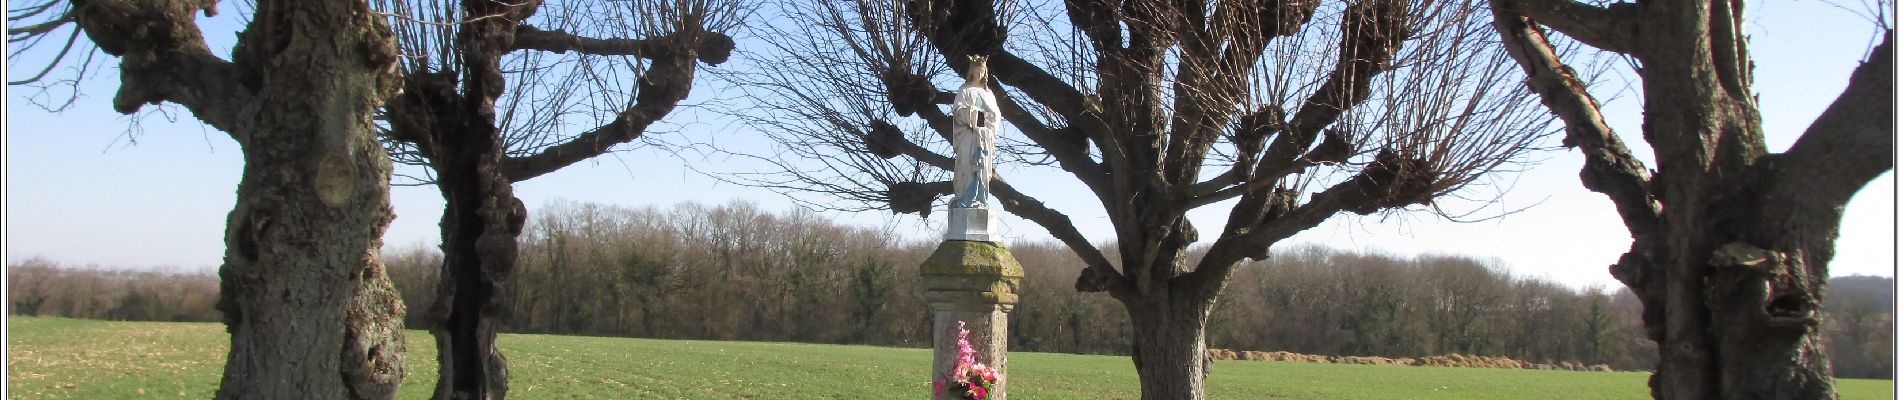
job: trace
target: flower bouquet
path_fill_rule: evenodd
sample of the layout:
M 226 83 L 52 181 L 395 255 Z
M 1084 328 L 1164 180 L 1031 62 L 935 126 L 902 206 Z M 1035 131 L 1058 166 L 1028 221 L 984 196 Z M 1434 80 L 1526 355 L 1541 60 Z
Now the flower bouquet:
M 999 377 L 995 369 L 985 364 L 976 362 L 975 353 L 967 338 L 969 333 L 964 322 L 958 321 L 958 355 L 953 369 L 946 377 L 933 381 L 934 392 L 933 396 L 940 397 L 947 389 L 951 393 L 961 393 L 960 399 L 979 400 L 987 399 Z

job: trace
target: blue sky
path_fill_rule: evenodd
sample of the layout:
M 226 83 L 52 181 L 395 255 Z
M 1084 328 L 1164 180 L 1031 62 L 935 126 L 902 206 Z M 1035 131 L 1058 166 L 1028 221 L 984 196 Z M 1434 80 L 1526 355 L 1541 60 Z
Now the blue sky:
M 24 101 L 27 90 L 11 90 L 6 96 L 6 259 L 12 261 L 38 255 L 68 263 L 123 267 L 214 267 L 221 261 L 223 220 L 232 205 L 241 162 L 237 147 L 224 133 L 202 126 L 179 106 L 167 107 L 174 121 L 151 111 L 140 117 L 138 135 L 127 135 L 132 120 L 109 110 L 116 84 L 116 60 L 101 57 L 110 66 L 85 84 L 83 96 L 72 109 L 55 115 Z M 1453 253 L 1496 259 L 1516 274 L 1545 277 L 1576 286 L 1619 287 L 1605 270 L 1630 244 L 1607 199 L 1583 189 L 1577 179 L 1580 156 L 1572 150 L 1537 154 L 1542 161 L 1524 173 L 1500 177 L 1498 183 L 1510 188 L 1488 212 L 1529 207 L 1511 215 L 1476 223 L 1451 223 L 1422 212 L 1393 216 L 1339 216 L 1278 246 L 1306 243 L 1398 254 Z M 1874 25 L 1848 11 L 1814 0 L 1751 3 L 1750 31 L 1764 122 L 1771 150 L 1784 150 L 1842 89 L 1847 75 L 1871 46 Z M 772 191 L 725 184 L 691 171 L 677 156 L 636 147 L 517 185 L 516 192 L 532 211 L 554 199 L 638 206 L 666 206 L 687 201 L 716 204 L 743 198 L 769 210 L 790 211 L 793 202 Z M 1867 187 L 1848 205 L 1832 273 L 1892 276 L 1895 266 L 1895 183 L 1890 172 Z M 1082 231 L 1098 242 L 1111 239 L 1106 218 L 1086 190 L 1060 174 L 998 167 L 1012 182 L 1073 217 Z M 392 190 L 397 216 L 385 237 L 386 247 L 436 244 L 441 200 L 433 187 L 397 187 Z M 916 238 L 934 237 L 941 228 L 943 212 L 927 223 L 911 215 L 869 212 L 828 215 L 849 223 L 884 228 Z M 743 126 L 685 114 L 682 134 L 734 146 L 762 146 Z M 1649 156 L 1640 139 L 1640 95 L 1630 90 L 1606 106 L 1609 121 L 1641 157 Z M 1011 241 L 1048 240 L 1042 228 L 1009 216 L 1000 222 Z M 735 159 L 688 159 L 704 169 L 744 173 L 758 168 Z M 1224 202 L 1189 214 L 1203 230 L 1217 229 L 1225 215 Z M 232 36 L 215 25 L 229 25 L 229 17 L 220 17 L 206 32 L 214 47 Z M 45 53 L 30 53 L 7 64 L 27 70 Z M 1612 81 L 1595 95 L 1610 98 L 1620 85 Z M 702 86 L 689 103 L 715 96 Z M 1480 189 L 1473 196 L 1488 197 L 1497 189 Z

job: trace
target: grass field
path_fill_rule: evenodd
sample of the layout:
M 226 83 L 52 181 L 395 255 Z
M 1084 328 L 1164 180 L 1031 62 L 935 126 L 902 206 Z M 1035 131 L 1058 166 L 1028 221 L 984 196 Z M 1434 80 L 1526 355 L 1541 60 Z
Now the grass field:
M 870 399 L 919 398 L 927 389 L 928 351 L 914 349 L 773 343 L 688 341 L 506 334 L 499 339 L 513 375 L 511 399 Z M 10 399 L 82 399 L 209 398 L 217 385 L 228 340 L 220 324 L 120 322 L 9 317 L 6 383 Z M 1207 385 L 1212 399 L 1646 399 L 1645 373 L 1618 373 L 1289 363 L 1249 361 L 1220 361 L 1215 364 Z M 1010 358 L 1010 393 L 1015 399 L 1130 399 L 1138 397 L 1133 367 L 1125 357 L 1016 353 Z M 432 389 L 435 372 L 433 341 L 424 331 L 408 331 L 410 371 L 399 396 L 405 399 L 425 399 Z M 1842 399 L 1893 399 L 1891 380 L 1842 380 L 1838 382 Z

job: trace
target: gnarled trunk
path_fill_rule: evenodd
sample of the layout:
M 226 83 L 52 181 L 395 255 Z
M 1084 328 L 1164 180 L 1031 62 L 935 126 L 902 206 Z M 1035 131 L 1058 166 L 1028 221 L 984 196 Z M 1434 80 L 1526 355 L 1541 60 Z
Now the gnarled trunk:
M 370 117 L 391 90 L 393 49 L 387 32 L 362 2 L 262 2 L 258 3 L 255 22 L 243 35 L 235 59 L 260 65 L 254 72 L 237 78 L 258 92 L 253 117 L 226 126 L 238 141 L 246 159 L 234 209 L 229 215 L 219 305 L 232 338 L 218 399 L 392 399 L 405 371 L 405 342 L 400 326 L 404 308 L 380 261 L 381 236 L 392 217 L 389 201 L 390 158 L 375 136 Z
M 490 126 L 487 134 L 442 134 L 437 161 L 438 186 L 447 202 L 442 218 L 444 260 L 437 301 L 430 311 L 435 321 L 430 331 L 437 339 L 440 368 L 435 399 L 502 399 L 507 391 L 506 361 L 495 346 L 504 283 L 512 276 L 518 250 L 517 241 L 525 220 L 525 208 L 512 194 L 511 183 L 498 172 L 500 156 L 499 137 Z
M 1830 362 L 1819 344 L 1820 315 L 1827 270 L 1841 216 L 1838 206 L 1807 198 L 1777 198 L 1774 186 L 1796 178 L 1778 173 L 1774 158 L 1762 150 L 1763 136 L 1752 95 L 1747 92 L 1695 90 L 1699 87 L 1724 87 L 1709 74 L 1706 82 L 1648 79 L 1646 120 L 1660 149 L 1693 149 L 1678 157 L 1662 158 L 1655 183 L 1665 206 L 1658 236 L 1637 238 L 1639 252 L 1617 266 L 1619 277 L 1644 299 L 1651 338 L 1660 344 L 1660 364 L 1652 385 L 1655 397 L 1673 399 L 1722 398 L 1731 399 L 1834 399 Z M 1689 75 L 1691 67 L 1656 61 L 1651 68 Z
M 1652 394 L 1659 399 L 1834 399 L 1831 369 L 1818 337 L 1827 269 L 1845 203 L 1868 182 L 1892 168 L 1892 33 L 1854 73 L 1842 95 L 1782 154 L 1768 154 L 1752 85 L 1752 65 L 1742 31 L 1742 2 L 1714 1 L 1618 3 L 1603 7 L 1534 0 L 1493 0 L 1497 25 L 1514 57 L 1530 76 L 1530 85 L 1568 125 L 1566 144 L 1583 147 L 1586 163 L 1582 176 L 1585 186 L 1613 200 L 1635 243 L 1610 271 L 1643 300 L 1646 331 L 1659 345 L 1659 366 L 1651 381 Z M 1655 149 L 1658 167 L 1652 176 L 1609 129 L 1592 98 L 1531 21 L 1543 23 L 1593 46 L 1633 56 L 1642 64 L 1645 101 L 1643 136 Z
M 1186 299 L 1199 294 L 1165 293 L 1153 293 L 1122 302 L 1128 309 L 1133 331 L 1133 358 L 1140 381 L 1142 400 L 1180 399 L 1200 399 L 1205 397 L 1205 379 L 1207 371 L 1205 352 L 1205 330 L 1210 308 Z
M 502 171 L 504 144 L 497 122 L 495 102 L 506 86 L 500 67 L 500 57 L 512 48 L 517 21 L 533 16 L 539 5 L 538 1 L 512 5 L 484 0 L 464 0 L 462 6 L 466 15 L 494 15 L 503 17 L 467 23 L 457 33 L 456 42 L 461 50 L 462 90 L 454 101 L 442 104 L 451 119 L 427 133 L 435 139 L 428 147 L 446 205 L 442 218 L 444 262 L 437 302 L 431 308 L 441 367 L 434 397 L 438 399 L 504 399 L 508 390 L 506 360 L 495 346 L 504 284 L 511 278 L 518 253 L 517 239 L 525 223 L 526 209 L 512 194 L 512 182 Z

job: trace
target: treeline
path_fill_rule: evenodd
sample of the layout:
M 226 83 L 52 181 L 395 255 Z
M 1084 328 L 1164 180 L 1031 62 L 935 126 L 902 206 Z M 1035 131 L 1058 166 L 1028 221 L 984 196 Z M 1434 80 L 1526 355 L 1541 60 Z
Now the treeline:
M 926 346 L 929 323 L 915 269 L 936 245 L 935 241 L 902 241 L 890 232 L 838 225 L 807 212 L 770 213 L 747 203 L 634 208 L 558 201 L 537 210 L 523 233 L 516 277 L 504 289 L 503 331 L 581 335 Z M 1216 348 L 1349 356 L 1415 357 L 1454 353 L 1508 357 L 1529 362 L 1607 364 L 1618 369 L 1650 369 L 1654 362 L 1654 344 L 1643 337 L 1638 303 L 1627 291 L 1579 290 L 1541 279 L 1512 276 L 1493 263 L 1459 256 L 1402 257 L 1341 251 L 1317 247 L 1292 247 L 1241 268 L 1211 317 L 1207 343 Z M 37 258 L 8 266 L 9 313 L 104 319 L 215 321 L 216 277 L 211 275 L 62 268 Z M 1123 355 L 1130 349 L 1126 312 L 1105 295 L 1076 293 L 1071 286 L 1082 264 L 1067 249 L 1052 243 L 1008 243 L 1027 273 L 1010 326 L 1012 350 Z M 1831 280 L 1825 331 L 1838 376 L 1891 378 L 1892 278 L 1856 276 Z M 387 270 L 409 306 L 408 326 L 423 330 L 434 294 L 440 254 L 421 245 L 387 250 Z
M 1893 277 L 1859 276 L 1831 277 L 1827 286 L 1822 338 L 1826 344 L 1836 376 L 1857 378 L 1894 379 L 1893 359 L 1893 324 L 1895 283 Z
M 48 316 L 113 320 L 193 322 L 212 322 L 221 320 L 221 315 L 216 309 L 218 279 L 209 271 L 188 272 L 174 271 L 109 269 L 94 265 L 83 267 L 63 266 L 51 260 L 35 257 L 23 260 L 9 262 L 6 269 L 7 311 L 9 315 Z
M 1606 364 L 1619 370 L 1651 369 L 1655 361 L 1654 343 L 1643 338 L 1639 302 L 1625 290 L 1611 294 L 1598 289 L 1578 290 L 1543 279 L 1511 276 L 1496 264 L 1464 257 L 1435 255 L 1407 258 L 1306 247 L 1281 251 L 1240 271 L 1211 319 L 1210 346 L 1332 355 L 1406 357 L 1447 354 L 1502 356 L 1523 361 L 1551 364 L 1567 361 L 1588 364 Z
M 538 209 L 520 237 L 520 254 L 513 280 L 503 290 L 503 330 L 513 332 L 733 340 L 766 340 L 829 343 L 866 343 L 920 346 L 928 340 L 920 323 L 926 321 L 914 267 L 930 249 L 893 242 L 895 235 L 832 224 L 806 212 L 778 216 L 744 203 L 715 207 L 687 204 L 664 209 L 557 202 Z M 436 289 L 435 276 L 440 260 L 432 249 L 410 248 L 385 257 L 392 279 L 411 306 L 410 327 L 419 328 Z

